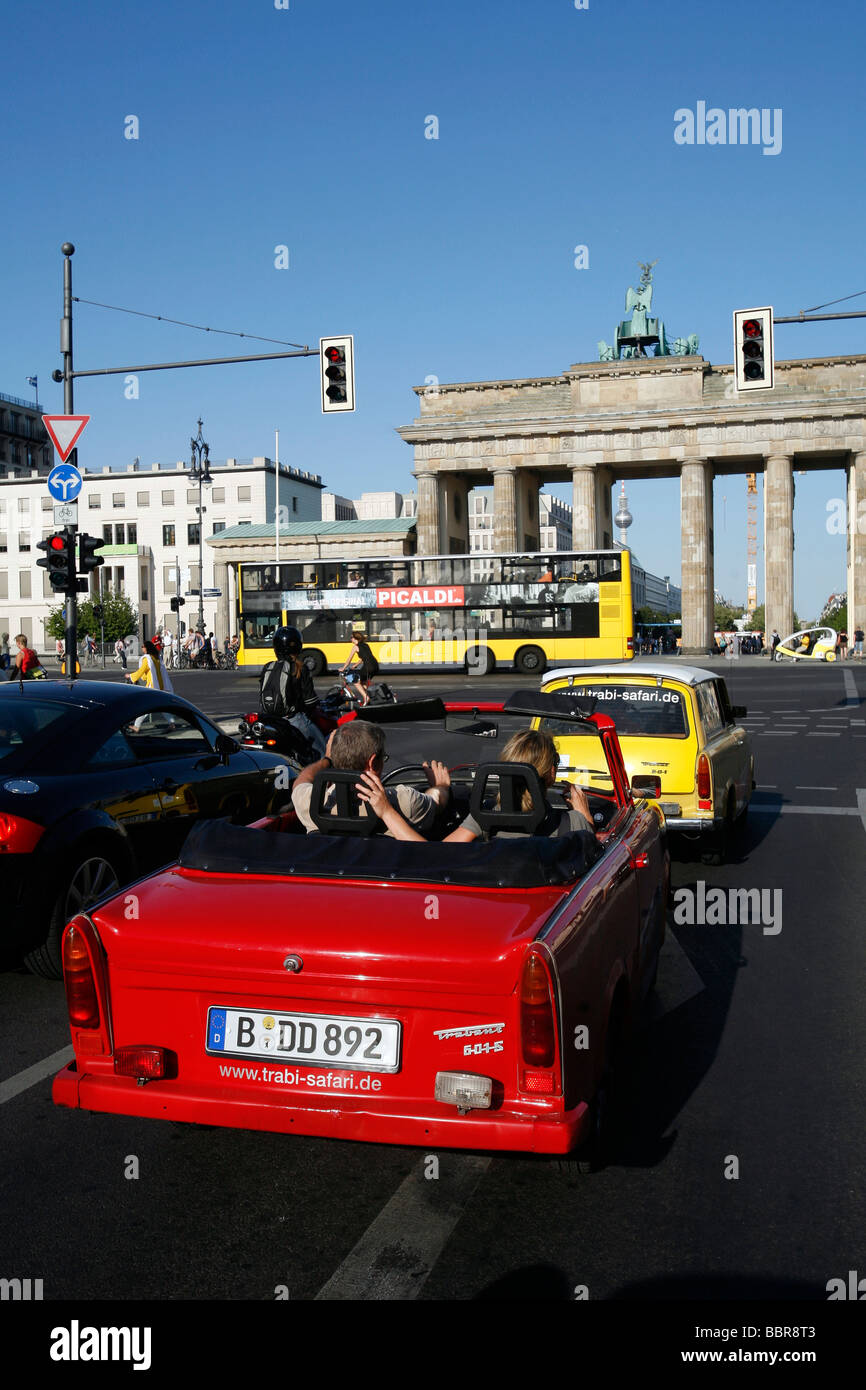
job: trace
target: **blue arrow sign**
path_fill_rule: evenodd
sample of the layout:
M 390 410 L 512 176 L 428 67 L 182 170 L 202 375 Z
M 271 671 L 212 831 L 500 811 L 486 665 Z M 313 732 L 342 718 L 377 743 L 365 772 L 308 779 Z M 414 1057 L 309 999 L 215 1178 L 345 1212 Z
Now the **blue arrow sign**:
M 51 470 L 47 480 L 49 492 L 56 501 L 66 503 L 73 501 L 81 491 L 83 481 L 80 473 L 73 465 L 66 463 L 62 463 Z

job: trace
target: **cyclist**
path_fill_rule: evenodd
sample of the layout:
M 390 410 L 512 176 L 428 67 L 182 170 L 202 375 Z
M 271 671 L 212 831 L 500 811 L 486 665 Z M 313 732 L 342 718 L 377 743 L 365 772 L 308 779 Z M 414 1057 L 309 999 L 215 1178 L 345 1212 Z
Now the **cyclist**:
M 357 692 L 362 709 L 369 703 L 369 683 L 378 673 L 379 665 L 368 644 L 362 631 L 357 630 L 352 633 L 352 648 L 348 658 L 340 672 L 344 691 L 352 699 Z
M 316 757 L 321 758 L 325 753 L 326 737 L 309 716 L 319 703 L 309 669 L 299 658 L 304 643 L 300 633 L 295 627 L 279 627 L 274 634 L 273 643 L 276 660 L 267 664 L 263 670 L 260 683 L 259 705 L 263 713 L 282 719 L 293 726 L 309 743 Z

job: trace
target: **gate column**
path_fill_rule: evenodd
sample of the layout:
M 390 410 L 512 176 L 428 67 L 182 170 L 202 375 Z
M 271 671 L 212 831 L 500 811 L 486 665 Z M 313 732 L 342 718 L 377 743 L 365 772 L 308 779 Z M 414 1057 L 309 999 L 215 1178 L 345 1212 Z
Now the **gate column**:
M 590 551 L 595 549 L 597 543 L 596 502 L 596 474 L 594 468 L 583 466 L 572 468 L 573 508 L 572 539 L 572 548 L 577 551 Z
M 713 640 L 713 595 L 712 468 L 706 459 L 686 459 L 681 466 L 682 617 L 682 642 L 681 651 L 683 655 L 706 655 L 711 651 Z
M 518 554 L 521 548 L 518 540 L 517 527 L 517 492 L 516 467 L 493 469 L 493 505 L 494 521 L 493 544 L 495 553 Z
M 855 629 L 866 629 L 866 451 L 854 455 L 848 470 L 847 525 L 847 590 L 848 594 L 847 619 L 847 629 L 849 637 L 849 647 L 853 646 Z
M 416 471 L 414 475 L 418 484 L 418 506 L 416 532 L 418 555 L 436 555 L 441 553 L 440 542 L 440 507 L 438 474 L 431 471 Z
M 764 483 L 765 605 L 765 639 L 769 645 L 768 637 L 775 626 L 783 639 L 793 631 L 793 504 L 794 486 L 791 456 L 771 455 L 766 458 Z

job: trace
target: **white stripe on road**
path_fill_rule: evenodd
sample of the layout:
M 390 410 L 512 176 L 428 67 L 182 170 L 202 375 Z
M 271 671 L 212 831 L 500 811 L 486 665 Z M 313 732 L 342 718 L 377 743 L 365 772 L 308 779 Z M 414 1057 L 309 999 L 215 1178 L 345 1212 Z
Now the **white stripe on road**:
M 859 706 L 860 702 L 856 684 L 854 680 L 853 673 L 849 670 L 843 670 L 842 673 L 845 687 L 846 705 L 852 705 Z
M 838 790 L 837 786 L 812 785 L 800 784 L 795 784 L 795 789 L 806 790 Z
M 841 731 L 835 731 L 831 732 L 822 730 L 823 731 L 811 731 L 805 734 L 806 737 L 841 737 Z
M 866 830 L 866 789 L 857 789 L 856 795 L 858 803 L 858 807 L 865 832 Z
M 316 1300 L 355 1301 L 411 1300 L 418 1296 L 480 1180 L 492 1162 L 491 1158 L 449 1152 L 438 1158 L 439 1177 L 424 1177 L 430 1154 L 411 1171 L 341 1265 L 316 1296 Z
M 47 1077 L 52 1075 L 73 1060 L 74 1052 L 72 1047 L 68 1046 L 34 1064 L 23 1071 L 0 1083 L 0 1104 L 7 1102 Z
M 806 806 L 783 804 L 772 806 L 761 806 L 751 802 L 749 809 L 749 814 L 769 815 L 792 814 L 837 815 L 858 816 L 862 814 L 860 806 L 853 807 Z

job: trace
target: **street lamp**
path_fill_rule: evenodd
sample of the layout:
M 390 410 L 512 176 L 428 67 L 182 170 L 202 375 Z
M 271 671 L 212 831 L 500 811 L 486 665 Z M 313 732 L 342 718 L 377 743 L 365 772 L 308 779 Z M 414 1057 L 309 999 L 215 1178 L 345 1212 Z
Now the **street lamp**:
M 203 600 L 203 519 L 205 509 L 202 504 L 202 489 L 204 485 L 212 485 L 212 479 L 209 472 L 209 446 L 202 438 L 202 419 L 198 419 L 198 436 L 190 440 L 191 452 L 190 475 L 193 481 L 198 483 L 199 499 L 197 510 L 199 521 L 199 597 L 197 631 L 203 635 L 205 631 Z

